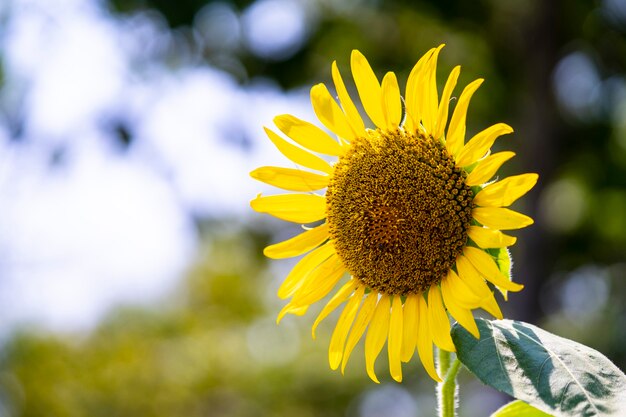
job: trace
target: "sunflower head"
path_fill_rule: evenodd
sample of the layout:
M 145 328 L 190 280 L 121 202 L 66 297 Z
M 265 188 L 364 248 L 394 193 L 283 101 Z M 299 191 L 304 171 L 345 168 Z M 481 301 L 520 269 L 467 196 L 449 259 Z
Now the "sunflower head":
M 406 295 L 422 293 L 434 284 L 438 284 L 452 266 L 465 245 L 470 224 L 473 192 L 465 183 L 466 173 L 455 165 L 442 142 L 397 130 L 393 132 L 372 131 L 369 138 L 358 138 L 338 161 L 327 189 L 327 220 L 336 250 L 350 272 L 370 288 L 382 293 Z
M 458 65 L 452 70 L 439 97 L 436 79 L 437 57 L 443 45 L 427 52 L 410 72 L 403 101 L 395 74 L 389 71 L 380 82 L 362 54 L 354 50 L 351 57 L 352 74 L 363 108 L 374 126 L 367 128 L 346 88 L 335 62 L 331 68 L 338 103 L 322 83 L 311 88 L 311 102 L 319 121 L 334 135 L 289 114 L 276 117 L 273 122 L 293 143 L 267 128 L 266 133 L 278 149 L 297 166 L 293 168 L 261 167 L 251 173 L 253 178 L 294 193 L 258 197 L 250 203 L 254 210 L 300 224 L 320 223 L 291 239 L 267 247 L 263 253 L 274 259 L 304 255 L 279 287 L 278 297 L 291 299 L 278 315 L 279 320 L 287 313 L 303 315 L 311 305 L 333 293 L 317 317 L 312 330 L 335 309 L 345 303 L 328 347 L 330 367 L 344 370 L 352 350 L 365 333 L 365 359 L 368 375 L 378 383 L 373 364 L 386 343 L 391 375 L 398 382 L 402 380 L 401 362 L 408 362 L 416 351 L 431 378 L 441 380 L 434 367 L 433 344 L 448 351 L 456 350 L 450 337 L 449 314 L 471 333 L 479 337 L 472 310 L 481 308 L 499 318 L 503 318 L 492 289 L 498 289 L 506 299 L 508 291 L 520 291 L 523 285 L 512 282 L 503 265 L 509 261 L 507 248 L 517 240 L 501 231 L 532 225 L 532 218 L 506 208 L 532 188 L 539 176 L 527 173 L 493 181 L 499 166 L 515 155 L 511 152 L 490 153 L 490 148 L 499 136 L 513 132 L 509 126 L 500 122 L 465 140 L 466 116 L 471 97 L 483 81 L 477 80 L 464 87 L 449 119 L 448 106 L 460 72 Z M 335 156 L 337 162 L 330 164 L 316 154 Z

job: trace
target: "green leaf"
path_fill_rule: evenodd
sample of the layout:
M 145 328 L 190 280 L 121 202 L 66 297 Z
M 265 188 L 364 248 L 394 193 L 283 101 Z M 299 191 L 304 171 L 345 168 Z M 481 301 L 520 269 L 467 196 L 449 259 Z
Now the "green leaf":
M 545 412 L 559 416 L 610 416 L 621 417 L 626 416 L 626 375 L 602 354 L 586 346 L 550 333 L 526 323 L 508 320 L 492 320 L 476 319 L 480 334 L 480 339 L 475 338 L 457 323 L 452 327 L 452 336 L 459 360 L 485 384 L 524 401 Z
M 505 405 L 489 416 L 492 417 L 552 417 L 552 415 L 544 412 L 520 400 L 515 400 Z

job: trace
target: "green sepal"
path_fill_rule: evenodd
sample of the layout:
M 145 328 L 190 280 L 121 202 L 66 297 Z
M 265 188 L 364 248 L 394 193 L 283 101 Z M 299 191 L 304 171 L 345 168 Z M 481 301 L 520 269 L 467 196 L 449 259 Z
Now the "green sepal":
M 512 258 L 509 250 L 505 247 L 502 248 L 486 249 L 486 252 L 490 254 L 494 258 L 499 269 L 509 280 L 512 280 Z

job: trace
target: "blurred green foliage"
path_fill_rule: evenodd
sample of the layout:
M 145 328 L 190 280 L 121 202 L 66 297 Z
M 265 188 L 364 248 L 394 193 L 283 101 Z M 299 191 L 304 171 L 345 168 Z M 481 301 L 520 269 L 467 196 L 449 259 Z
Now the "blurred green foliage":
M 52 335 L 25 331 L 16 335 L 4 346 L 0 363 L 0 399 L 11 415 L 30 416 L 208 416 L 342 416 L 349 403 L 369 384 L 365 378 L 342 378 L 326 369 L 326 343 L 329 329 L 321 332 L 318 343 L 311 342 L 308 329 L 296 330 L 286 322 L 278 329 L 274 323 L 275 311 L 266 307 L 270 279 L 264 260 L 260 258 L 260 235 L 249 232 L 212 233 L 201 257 L 176 295 L 159 306 L 144 309 L 127 307 L 117 309 L 92 333 L 83 337 Z M 284 340 L 288 348 L 281 347 L 280 340 L 255 340 L 261 336 L 277 334 L 286 331 L 292 340 Z

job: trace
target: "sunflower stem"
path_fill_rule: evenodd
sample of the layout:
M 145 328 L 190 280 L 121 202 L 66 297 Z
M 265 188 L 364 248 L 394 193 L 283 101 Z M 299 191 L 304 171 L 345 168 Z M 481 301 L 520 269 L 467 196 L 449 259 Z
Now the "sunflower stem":
M 456 380 L 456 377 L 460 368 L 460 361 L 455 357 L 454 362 L 450 365 L 451 355 L 449 352 L 439 348 L 438 362 L 439 374 L 445 376 L 443 381 L 438 384 L 438 405 L 439 417 L 456 417 L 456 407 L 458 403 L 458 392 Z
M 438 349 L 438 367 L 439 375 L 445 376 L 447 374 L 448 370 L 450 367 L 450 359 L 451 353 L 443 349 Z

